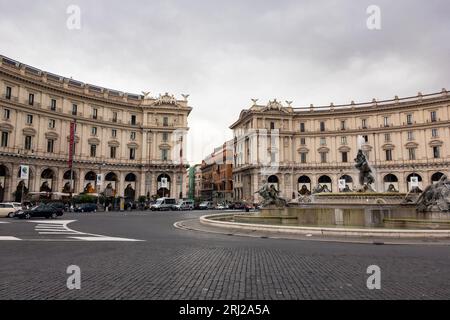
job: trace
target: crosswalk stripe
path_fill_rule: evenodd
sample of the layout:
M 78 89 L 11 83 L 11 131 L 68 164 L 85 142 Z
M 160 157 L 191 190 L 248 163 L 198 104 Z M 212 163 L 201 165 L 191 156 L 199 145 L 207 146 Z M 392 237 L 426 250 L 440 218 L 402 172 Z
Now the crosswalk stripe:
M 0 236 L 0 241 L 17 241 L 22 239 L 16 238 L 18 237 L 8 236 Z

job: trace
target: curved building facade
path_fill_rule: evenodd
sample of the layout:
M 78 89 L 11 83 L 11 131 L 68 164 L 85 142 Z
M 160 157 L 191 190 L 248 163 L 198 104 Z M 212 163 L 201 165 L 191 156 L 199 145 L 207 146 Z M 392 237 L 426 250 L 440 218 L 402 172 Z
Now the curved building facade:
M 354 159 L 359 148 L 365 153 L 373 170 L 376 181 L 375 190 L 383 192 L 407 192 L 418 183 L 421 190 L 427 185 L 438 180 L 444 174 L 449 174 L 450 162 L 450 94 L 443 88 L 439 93 L 430 94 L 380 101 L 374 100 L 368 103 L 352 103 L 348 105 L 315 106 L 296 108 L 290 107 L 290 102 L 285 106 L 275 100 L 260 106 L 255 99 L 253 106 L 242 111 L 239 118 L 231 127 L 234 132 L 234 163 L 233 174 L 235 198 L 259 202 L 259 197 L 255 192 L 266 182 L 276 185 L 280 191 L 282 196 L 288 199 L 296 198 L 299 191 L 309 192 L 317 186 L 325 186 L 332 192 L 344 191 L 338 188 L 339 180 L 345 180 L 348 191 L 358 186 L 358 172 L 354 167 Z
M 0 131 L 1 135 L 0 154 L 0 201 L 18 200 L 21 190 L 32 192 L 48 191 L 57 192 L 86 192 L 97 193 L 104 192 L 108 196 L 134 198 L 153 195 L 179 197 L 183 195 L 183 177 L 186 168 L 182 150 L 186 149 L 187 120 L 192 108 L 188 104 L 186 94 L 180 100 L 169 94 L 152 97 L 147 93 L 136 95 L 108 89 L 62 77 L 15 61 L 0 55 Z M 70 130 L 72 122 L 75 128 L 73 138 L 74 145 L 72 175 L 69 169 Z M 29 166 L 29 176 L 27 180 L 20 179 L 20 164 Z M 101 176 L 101 183 L 97 183 L 97 175 Z

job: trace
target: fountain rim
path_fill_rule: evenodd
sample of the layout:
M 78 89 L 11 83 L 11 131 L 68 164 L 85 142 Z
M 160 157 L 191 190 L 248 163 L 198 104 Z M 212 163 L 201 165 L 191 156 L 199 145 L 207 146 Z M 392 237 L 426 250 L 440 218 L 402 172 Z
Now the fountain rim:
M 450 238 L 450 230 L 411 229 L 391 229 L 363 228 L 321 227 L 289 226 L 281 225 L 259 224 L 214 220 L 214 218 L 232 217 L 240 213 L 225 213 L 204 215 L 199 218 L 201 224 L 229 229 L 253 230 L 280 233 L 306 235 L 336 236 L 351 237 L 375 237 L 398 238 Z

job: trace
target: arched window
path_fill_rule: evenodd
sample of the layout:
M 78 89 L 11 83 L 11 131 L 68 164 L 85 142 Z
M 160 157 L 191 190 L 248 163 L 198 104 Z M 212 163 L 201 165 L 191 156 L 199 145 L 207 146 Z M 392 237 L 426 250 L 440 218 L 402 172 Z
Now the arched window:
M 269 175 L 268 182 L 269 183 L 278 183 L 279 181 L 277 176 L 275 175 L 271 175 L 270 177 Z
M 54 175 L 54 174 L 53 170 L 49 169 L 45 169 L 41 174 L 41 178 L 46 179 L 52 179 Z
M 136 175 L 132 173 L 130 173 L 126 175 L 125 180 L 127 182 L 135 182 L 136 180 Z
M 307 176 L 302 176 L 298 178 L 298 183 L 311 183 L 311 179 Z
M 90 172 L 87 172 L 85 176 L 85 180 L 90 181 L 95 181 L 96 179 L 96 173 L 92 171 L 88 171 Z
M 433 184 L 434 183 L 440 180 L 441 178 L 444 174 L 441 172 L 437 172 L 435 173 L 431 176 L 431 180 Z

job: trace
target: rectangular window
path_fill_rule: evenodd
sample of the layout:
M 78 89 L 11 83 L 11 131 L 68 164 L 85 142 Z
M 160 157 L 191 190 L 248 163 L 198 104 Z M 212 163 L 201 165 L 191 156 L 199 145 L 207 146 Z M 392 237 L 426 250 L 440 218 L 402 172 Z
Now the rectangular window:
M 362 119 L 362 129 L 366 129 L 367 127 L 367 119 Z
M 321 163 L 326 163 L 327 161 L 327 153 L 325 152 L 320 152 L 320 155 Z
M 117 130 L 116 129 L 112 129 L 111 136 L 114 138 L 118 137 L 117 136 Z
M 32 146 L 32 137 L 30 136 L 25 136 L 25 147 L 23 147 L 27 150 L 31 150 Z
M 325 122 L 321 121 L 320 124 L 320 130 L 321 132 L 325 131 Z
M 97 134 L 97 127 L 92 127 L 91 130 L 91 134 L 94 136 L 98 135 Z
M 72 115 L 77 115 L 77 106 L 78 105 L 74 104 L 72 106 Z
M 112 122 L 116 123 L 118 119 L 118 113 L 117 112 L 113 112 L 112 121 Z
M 163 139 L 161 139 L 165 142 L 169 141 L 168 140 L 168 133 L 163 133 Z
M 388 149 L 390 150 L 385 150 L 386 157 L 386 161 L 392 161 L 392 150 Z
M 342 136 L 341 139 L 341 143 L 342 145 L 346 145 L 347 143 L 347 137 L 346 136 Z
M 302 137 L 301 139 L 300 137 L 300 144 L 302 145 L 306 145 L 306 138 Z
M 431 122 L 436 122 L 437 120 L 437 115 L 436 111 L 432 111 L 430 112 Z
M 368 135 L 363 135 L 364 142 L 367 143 L 369 142 Z
M 348 161 L 348 152 L 343 152 L 341 153 L 342 155 L 342 161 L 343 163 L 347 163 Z
M 33 106 L 34 104 L 34 94 L 31 94 L 30 92 L 29 97 L 29 105 Z
M 166 127 L 168 126 L 168 121 L 169 123 L 168 118 L 169 117 L 163 117 L 163 126 Z
M 135 160 L 136 150 L 137 149 L 132 148 L 128 149 L 130 150 L 130 154 L 129 159 L 131 160 Z
M 346 130 L 346 122 L 347 121 L 343 120 L 341 122 L 341 130 Z
M 56 99 L 51 99 L 51 103 L 50 108 L 52 111 L 56 111 L 57 103 Z
M 97 108 L 93 108 L 92 113 L 92 117 L 93 119 L 97 119 L 98 115 L 98 110 Z
M 54 129 L 55 127 L 56 121 L 53 119 L 49 119 L 48 128 L 50 129 Z
M 307 153 L 303 152 L 300 154 L 301 159 L 301 163 L 306 163 L 307 161 Z
M 163 161 L 167 161 L 168 160 L 167 157 L 167 151 L 166 149 L 162 149 L 161 152 L 161 158 Z
M 47 142 L 47 152 L 49 153 L 53 153 L 54 151 L 54 140 L 52 139 L 48 139 Z
M 415 154 L 415 148 L 410 148 L 409 150 L 408 148 L 409 160 L 414 160 L 416 159 Z
M 305 132 L 305 123 L 300 123 L 300 132 Z
M 440 158 L 440 147 L 438 146 L 433 146 L 433 156 L 436 160 L 436 158 Z
M 326 145 L 326 138 L 322 137 L 320 139 L 320 145 Z
M 110 149 L 110 157 L 113 159 L 117 158 L 116 157 L 117 147 L 113 146 L 111 146 Z
M 438 137 L 438 129 L 437 128 L 433 128 L 432 131 L 432 137 L 434 138 Z
M 131 115 L 131 125 L 136 125 L 136 115 Z
M 31 115 L 27 115 L 27 118 L 26 123 L 28 124 L 32 124 L 33 122 L 33 116 Z
M 271 130 L 275 129 L 275 123 L 274 122 L 270 122 L 270 128 Z
M 12 89 L 11 87 L 7 86 L 6 89 L 5 98 L 9 100 L 11 99 Z
M 94 144 L 90 145 L 90 156 L 92 157 L 96 157 L 96 153 L 97 145 L 92 145 Z
M 4 118 L 5 120 L 10 119 L 10 110 L 8 109 L 4 109 Z
M 130 139 L 133 140 L 137 139 L 136 138 L 136 132 L 132 131 L 130 135 Z
M 407 123 L 408 125 L 412 125 L 413 123 L 413 119 L 412 114 L 407 114 Z
M 387 116 L 386 115 L 383 119 L 384 127 L 389 127 L 389 117 Z
M 385 140 L 385 142 L 390 142 L 391 141 L 391 137 L 389 133 L 385 133 L 387 134 L 384 134 Z
M 9 133 L 7 132 L 2 132 L 1 139 L 1 147 L 7 147 L 8 145 L 8 139 Z
M 414 136 L 413 131 L 408 131 L 407 134 L 407 138 L 409 141 L 414 140 Z

